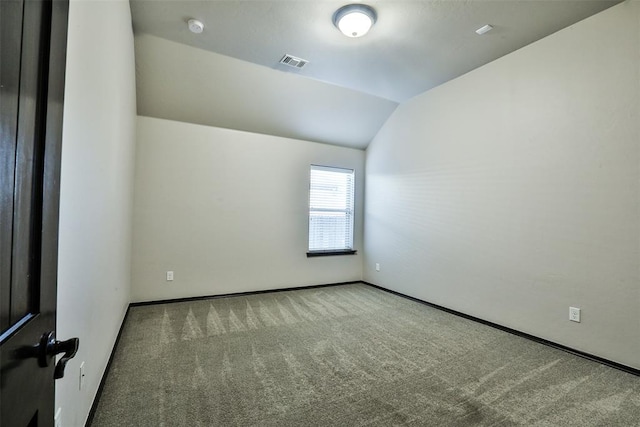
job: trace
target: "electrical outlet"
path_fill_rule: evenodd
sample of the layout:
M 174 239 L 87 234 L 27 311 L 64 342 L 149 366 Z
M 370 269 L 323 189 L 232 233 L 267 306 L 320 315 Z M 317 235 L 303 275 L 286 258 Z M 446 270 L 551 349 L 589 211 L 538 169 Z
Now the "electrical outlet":
M 173 281 L 174 279 L 174 272 L 172 271 L 167 271 L 166 274 L 166 280 L 169 281 Z
M 57 409 L 57 410 L 54 417 L 54 427 L 62 427 L 62 409 L 61 407 Z
M 380 270 L 380 265 L 379 263 L 375 263 L 375 269 L 378 273 Z
M 84 390 L 85 376 L 85 363 L 83 360 L 81 364 L 80 363 L 79 374 L 79 390 L 82 391 Z
M 569 310 L 569 320 L 571 321 L 578 322 L 578 324 L 581 320 L 580 319 L 580 308 L 572 307 L 570 307 Z

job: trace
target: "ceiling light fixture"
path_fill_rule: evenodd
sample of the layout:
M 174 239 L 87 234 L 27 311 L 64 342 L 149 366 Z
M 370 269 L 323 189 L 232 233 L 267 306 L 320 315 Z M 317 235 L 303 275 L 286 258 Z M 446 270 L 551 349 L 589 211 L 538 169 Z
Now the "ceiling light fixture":
M 333 23 L 343 34 L 349 37 L 360 37 L 366 34 L 375 22 L 377 18 L 375 10 L 370 6 L 362 4 L 349 4 L 338 9 L 333 16 Z
M 189 19 L 188 22 L 188 26 L 189 30 L 193 33 L 198 34 L 202 33 L 204 29 L 204 25 L 201 21 L 194 19 Z

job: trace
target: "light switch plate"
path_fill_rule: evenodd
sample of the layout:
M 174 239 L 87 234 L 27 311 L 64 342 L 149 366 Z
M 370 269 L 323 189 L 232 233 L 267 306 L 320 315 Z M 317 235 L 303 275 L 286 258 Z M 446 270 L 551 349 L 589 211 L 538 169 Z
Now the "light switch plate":
M 58 408 L 55 414 L 54 419 L 54 427 L 62 427 L 62 408 Z

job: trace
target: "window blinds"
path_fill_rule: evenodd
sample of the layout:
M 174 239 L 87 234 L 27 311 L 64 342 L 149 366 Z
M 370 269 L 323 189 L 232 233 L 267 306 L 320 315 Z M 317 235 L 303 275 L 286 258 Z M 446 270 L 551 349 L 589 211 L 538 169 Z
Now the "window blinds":
M 312 165 L 310 172 L 309 247 L 309 251 L 353 250 L 353 226 L 355 177 L 354 170 Z

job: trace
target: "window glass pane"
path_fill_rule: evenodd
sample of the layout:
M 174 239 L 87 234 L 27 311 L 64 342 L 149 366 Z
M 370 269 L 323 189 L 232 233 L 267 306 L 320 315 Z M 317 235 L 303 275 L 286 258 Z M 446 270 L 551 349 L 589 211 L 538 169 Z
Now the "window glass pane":
M 354 170 L 317 166 L 311 166 L 310 183 L 309 239 L 309 251 L 342 250 L 353 248 L 353 216 L 354 194 Z

